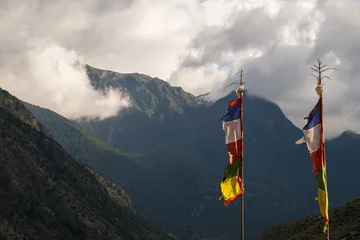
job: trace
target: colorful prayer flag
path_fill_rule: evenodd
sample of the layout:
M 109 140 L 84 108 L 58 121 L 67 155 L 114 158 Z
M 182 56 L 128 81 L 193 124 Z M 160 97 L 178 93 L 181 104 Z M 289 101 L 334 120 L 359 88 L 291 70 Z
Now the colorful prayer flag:
M 317 199 L 320 207 L 320 211 L 325 221 L 324 232 L 327 230 L 329 220 L 328 211 L 328 195 L 327 191 L 326 170 L 326 163 L 325 150 L 324 137 L 323 114 L 323 110 L 322 97 L 320 97 L 318 102 L 310 113 L 308 117 L 308 121 L 303 130 L 304 136 L 295 143 L 300 144 L 306 142 L 311 158 L 312 158 L 313 170 L 315 174 L 318 181 L 318 197 Z
M 242 183 L 241 175 L 243 156 L 242 144 L 243 138 L 243 129 L 241 115 L 242 96 L 235 100 L 230 101 L 228 108 L 226 112 L 221 119 L 223 123 L 223 129 L 225 132 L 225 142 L 227 146 L 228 150 L 229 158 L 229 162 L 226 167 L 223 179 L 220 185 L 222 194 L 224 198 L 226 207 L 231 202 L 239 198 L 243 194 L 244 190 L 243 181 Z

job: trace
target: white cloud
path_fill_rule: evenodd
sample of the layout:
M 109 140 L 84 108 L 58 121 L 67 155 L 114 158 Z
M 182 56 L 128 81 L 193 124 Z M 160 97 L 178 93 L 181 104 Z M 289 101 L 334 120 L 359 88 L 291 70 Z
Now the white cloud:
M 1 2 L 2 7 L 1 14 L 0 31 L 1 35 L 0 44 L 0 86 L 25 101 L 51 109 L 69 118 L 85 117 L 103 119 L 117 114 L 119 110 L 129 105 L 128 100 L 120 92 L 110 89 L 106 92 L 102 93 L 95 91 L 91 85 L 84 68 L 79 65 L 75 68 L 75 63 L 85 64 L 83 53 L 78 53 L 70 46 L 65 46 L 64 41 L 72 42 L 70 35 L 89 27 L 86 17 L 80 13 L 67 18 L 62 15 L 63 11 L 68 11 L 67 7 L 58 3 L 43 2 L 39 1 L 35 5 L 25 2 L 16 4 L 12 2 Z
M 188 53 L 200 50 L 197 55 L 185 55 L 179 68 L 170 76 L 170 82 L 182 85 L 188 90 L 200 93 L 198 84 L 206 80 L 200 80 L 195 84 L 189 83 L 194 72 L 201 77 L 201 71 L 205 71 L 203 66 L 210 66 L 214 69 L 219 68 L 210 76 L 206 76 L 208 81 L 215 84 L 202 84 L 204 92 L 215 90 L 219 82 L 226 84 L 234 80 L 234 74 L 242 65 L 245 70 L 244 76 L 248 90 L 253 94 L 265 97 L 279 104 L 288 118 L 301 128 L 304 124 L 303 117 L 307 115 L 316 102 L 317 96 L 315 92 L 316 80 L 309 76 L 310 69 L 319 56 L 326 65 L 340 68 L 339 72 L 326 73 L 334 79 L 330 81 L 325 79 L 325 109 L 327 130 L 325 135 L 331 138 L 347 128 L 360 132 L 359 122 L 360 112 L 358 106 L 360 85 L 354 81 L 358 77 L 356 64 L 360 59 L 359 33 L 358 29 L 360 5 L 359 1 L 349 0 L 344 1 L 340 4 L 335 1 L 282 1 L 248 1 L 250 10 L 243 12 L 241 8 L 237 14 L 233 14 L 227 19 L 229 27 L 210 26 L 202 30 L 189 46 Z M 226 59 L 229 64 L 226 69 L 222 69 L 224 53 L 231 57 Z M 241 57 L 239 53 L 246 51 L 251 52 L 259 52 L 250 56 Z M 227 81 L 217 80 L 219 72 L 223 76 L 229 75 Z M 217 91 L 213 96 L 220 96 L 222 91 Z M 177 72 L 183 73 L 179 79 Z
M 73 70 L 70 66 L 76 60 L 101 68 L 125 73 L 138 72 L 161 78 L 196 94 L 212 91 L 212 98 L 217 98 L 226 93 L 221 91 L 225 85 L 234 79 L 234 74 L 242 64 L 245 70 L 244 76 L 250 93 L 263 96 L 279 104 L 289 118 L 302 128 L 303 118 L 316 102 L 315 81 L 307 74 L 319 56 L 325 64 L 339 66 L 340 72 L 330 74 L 334 80 L 325 82 L 325 102 L 329 135 L 339 134 L 339 120 L 343 129 L 349 128 L 359 132 L 360 109 L 356 106 L 360 99 L 358 92 L 360 85 L 355 80 L 360 77 L 357 72 L 360 53 L 359 35 L 360 15 L 360 2 L 353 0 L 336 1 L 332 0 L 207 0 L 203 1 L 187 0 L 105 0 L 58 1 L 48 0 L 20 1 L 0 0 L 0 84 L 25 101 L 48 107 L 66 116 L 75 117 L 79 115 L 106 117 L 116 113 L 122 107 L 127 105 L 125 100 L 112 90 L 105 96 L 93 91 L 84 73 Z M 56 61 L 62 70 L 58 73 L 52 68 Z M 58 90 L 47 95 L 51 88 Z M 34 85 L 31 92 L 27 89 Z M 50 101 L 45 102 L 40 96 Z M 75 92 L 74 88 L 82 89 Z
M 85 117 L 103 119 L 117 114 L 120 109 L 129 105 L 127 99 L 123 97 L 120 92 L 110 89 L 104 94 L 93 89 L 87 76 L 86 70 L 82 64 L 83 60 L 76 52 L 67 50 L 50 41 L 44 40 L 37 40 L 29 44 L 33 46 L 23 55 L 22 60 L 26 62 L 26 67 L 19 69 L 11 69 L 14 71 L 6 71 L 0 72 L 1 79 L 0 82 L 1 86 L 13 93 L 20 98 L 30 102 L 53 110 L 68 118 L 72 118 Z

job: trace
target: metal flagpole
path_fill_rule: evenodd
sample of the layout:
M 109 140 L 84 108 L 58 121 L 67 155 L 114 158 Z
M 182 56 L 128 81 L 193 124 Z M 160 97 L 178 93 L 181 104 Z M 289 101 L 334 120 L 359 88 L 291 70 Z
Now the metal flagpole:
M 244 184 L 244 170 L 243 166 L 244 160 L 244 153 L 243 155 L 244 149 L 244 137 L 243 116 L 243 93 L 246 91 L 244 87 L 243 76 L 243 70 L 241 66 L 241 70 L 234 75 L 240 74 L 240 81 L 239 83 L 236 80 L 228 85 L 226 86 L 228 87 L 234 84 L 237 84 L 241 83 L 240 84 L 240 86 L 236 91 L 237 96 L 240 98 L 240 104 L 241 104 L 240 108 L 241 114 L 240 118 L 241 118 L 240 124 L 241 124 L 242 151 L 242 155 L 241 170 L 240 174 L 243 186 Z M 245 210 L 244 205 L 244 193 L 243 193 L 240 198 L 240 222 L 241 220 L 240 227 L 240 240 L 245 240 L 245 233 L 244 235 L 245 229 L 245 221 L 244 214 Z
M 243 70 L 241 66 L 241 70 L 237 73 L 235 74 L 239 74 L 240 72 L 240 88 L 238 89 L 240 93 L 238 96 L 241 98 L 240 103 L 241 104 L 240 109 L 241 117 L 240 124 L 241 122 L 242 151 L 241 173 L 241 179 L 244 186 L 244 167 L 243 169 L 244 161 L 244 135 L 243 116 L 243 92 L 245 91 L 244 87 L 243 77 Z M 240 201 L 241 201 L 240 212 L 240 217 L 241 221 L 240 228 L 240 240 L 244 240 L 245 239 L 244 234 L 245 230 L 244 211 L 245 211 L 244 206 L 244 192 L 241 196 Z
M 327 66 L 322 64 L 319 58 L 318 61 L 318 65 L 314 65 L 315 68 L 310 68 L 314 71 L 311 72 L 315 72 L 318 74 L 317 76 L 312 73 L 310 75 L 316 78 L 318 86 L 321 86 L 322 84 L 322 79 L 326 78 L 331 80 L 331 78 L 327 76 L 322 76 L 322 73 L 328 70 L 334 69 L 332 70 L 339 70 L 335 68 L 324 68 Z M 322 95 L 322 90 L 319 90 L 318 94 L 321 99 L 321 103 L 320 101 L 321 107 L 321 116 L 322 126 L 323 126 L 324 122 L 323 102 Z M 327 229 L 325 233 L 325 240 L 330 240 L 329 227 L 329 223 L 327 223 Z M 324 137 L 323 131 L 323 127 L 322 127 L 321 131 L 321 140 L 323 143 L 325 142 Z M 323 150 L 324 157 L 325 159 L 325 146 Z M 326 186 L 327 191 L 327 196 L 329 196 L 327 187 Z M 326 177 L 326 184 L 327 186 L 327 175 Z M 327 166 L 326 169 L 327 171 Z

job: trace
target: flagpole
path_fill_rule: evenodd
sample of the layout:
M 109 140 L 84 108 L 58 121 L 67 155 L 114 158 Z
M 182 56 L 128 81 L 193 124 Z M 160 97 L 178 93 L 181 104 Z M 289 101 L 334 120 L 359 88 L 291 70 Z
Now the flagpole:
M 323 104 L 322 91 L 320 94 L 321 101 L 320 99 L 321 109 L 321 123 L 322 121 L 321 130 L 321 140 L 324 144 L 325 143 L 324 134 L 324 117 Z M 322 84 L 322 78 L 321 74 L 322 72 L 321 70 L 322 68 L 320 60 L 318 58 L 318 67 L 319 71 L 318 84 L 320 87 Z M 328 222 L 327 227 L 325 234 L 325 240 L 330 240 L 329 231 L 329 224 Z M 326 162 L 325 150 L 325 146 L 323 144 L 323 150 L 322 148 L 324 158 Z M 326 179 L 326 185 L 327 183 L 327 177 Z M 328 194 L 328 189 L 327 191 L 327 196 Z M 327 169 L 326 167 L 326 171 L 327 173 Z
M 240 87 L 239 89 L 240 95 L 238 95 L 240 99 L 240 110 L 241 118 L 240 122 L 241 126 L 241 130 L 242 146 L 241 145 L 242 150 L 242 154 L 241 171 L 241 176 L 242 182 L 244 185 L 244 167 L 243 169 L 244 161 L 244 135 L 243 116 L 243 92 L 245 91 L 244 87 L 243 76 L 243 70 L 241 66 L 241 70 L 236 74 L 240 73 Z M 245 225 L 244 214 L 245 210 L 244 205 L 245 201 L 244 192 L 241 196 L 240 201 L 241 202 L 240 207 L 240 221 L 241 219 L 240 228 L 240 240 L 244 240 L 245 238 L 244 231 L 245 233 Z
M 322 121 L 321 128 L 321 140 L 324 144 L 325 143 L 324 134 L 324 125 L 323 127 L 324 121 L 323 101 L 322 94 L 322 86 L 321 88 L 323 78 L 332 79 L 327 76 L 322 76 L 322 73 L 330 69 L 339 70 L 335 68 L 327 68 L 325 69 L 323 68 L 327 66 L 322 64 L 319 58 L 318 61 L 318 65 L 314 65 L 315 69 L 311 68 L 313 71 L 311 72 L 315 72 L 319 75 L 315 76 L 314 74 L 309 74 L 311 75 L 317 79 L 317 83 L 318 87 L 317 86 L 316 90 L 320 98 L 321 110 L 321 123 Z M 330 240 L 329 227 L 329 221 L 327 224 L 327 228 L 325 234 L 325 240 Z M 325 151 L 325 147 L 323 144 L 323 155 L 326 161 Z M 329 196 L 327 186 L 326 187 L 327 191 L 327 196 Z M 327 175 L 326 177 L 326 185 L 327 185 Z M 326 166 L 325 169 L 327 170 Z
M 325 143 L 324 134 L 324 117 L 323 104 L 322 91 L 320 95 L 321 99 L 321 123 L 322 121 L 321 136 L 322 142 Z M 329 227 L 329 222 L 327 225 L 327 229 L 325 233 L 325 240 L 330 240 Z M 319 85 L 321 86 L 322 82 L 321 83 L 322 78 L 321 73 L 323 72 L 319 71 L 319 75 L 318 84 Z M 325 145 L 323 145 L 323 155 L 326 162 L 325 148 Z M 319 59 L 318 58 L 318 62 L 319 70 L 321 70 L 321 63 Z M 327 186 L 328 179 L 326 176 L 326 184 Z M 327 194 L 329 197 L 328 188 L 327 190 Z M 326 173 L 327 171 L 327 166 L 326 168 Z

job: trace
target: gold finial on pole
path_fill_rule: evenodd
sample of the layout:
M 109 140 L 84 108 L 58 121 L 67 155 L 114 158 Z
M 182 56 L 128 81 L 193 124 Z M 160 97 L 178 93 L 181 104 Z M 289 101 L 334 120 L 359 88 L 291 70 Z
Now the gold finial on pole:
M 244 91 L 245 91 L 245 89 L 243 79 L 243 75 L 244 69 L 243 71 L 242 67 L 241 65 L 241 70 L 234 75 L 240 74 L 240 83 L 239 81 L 240 85 L 239 88 L 236 89 L 236 93 L 238 97 L 242 96 Z

